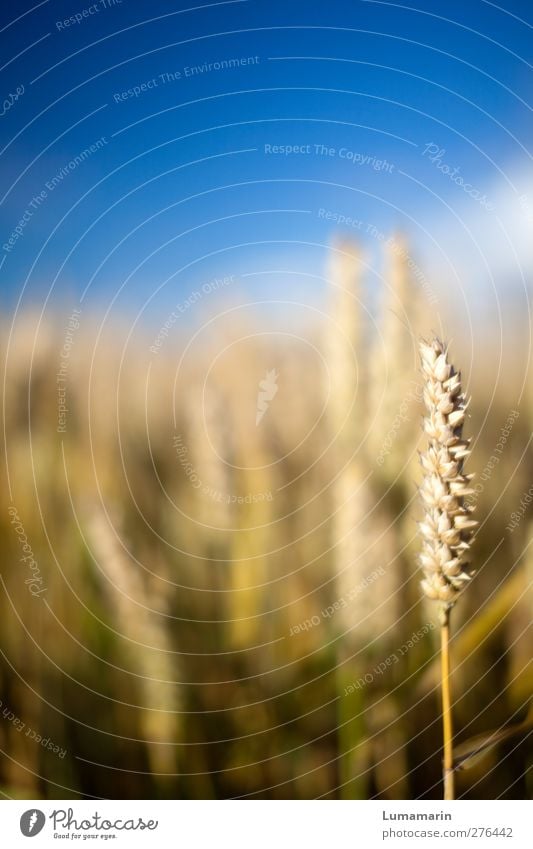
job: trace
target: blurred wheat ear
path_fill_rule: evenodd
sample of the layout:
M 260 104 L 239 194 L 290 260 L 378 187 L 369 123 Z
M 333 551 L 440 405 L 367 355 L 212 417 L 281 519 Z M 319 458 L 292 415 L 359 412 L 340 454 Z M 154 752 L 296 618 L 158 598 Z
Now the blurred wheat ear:
M 454 799 L 453 735 L 451 710 L 449 647 L 450 612 L 462 588 L 470 581 L 472 574 L 468 562 L 468 556 L 477 522 L 472 518 L 472 508 L 466 504 L 465 498 L 473 492 L 469 485 L 472 475 L 463 474 L 463 465 L 470 452 L 470 440 L 463 439 L 462 432 L 466 414 L 467 402 L 462 390 L 460 375 L 448 361 L 448 350 L 438 338 L 429 342 L 420 342 L 420 351 L 424 384 L 424 401 L 426 409 L 424 430 L 428 438 L 427 450 L 420 457 L 424 475 L 420 491 L 424 509 L 424 518 L 419 527 L 422 543 L 420 563 L 424 573 L 422 587 L 427 597 L 440 602 L 441 645 L 441 672 L 444 749 L 444 799 Z
M 117 634 L 124 645 L 124 651 L 131 664 L 131 675 L 135 676 L 141 697 L 140 722 L 146 745 L 151 772 L 158 778 L 174 774 L 176 769 L 176 744 L 180 741 L 179 707 L 180 685 L 174 680 L 177 670 L 176 653 L 172 648 L 164 620 L 151 605 L 166 606 L 164 597 L 149 590 L 143 579 L 142 570 L 129 556 L 114 527 L 104 512 L 95 506 L 88 514 L 86 523 L 88 536 L 97 564 L 103 590 L 115 619 Z M 114 524 L 118 526 L 120 513 L 117 509 Z

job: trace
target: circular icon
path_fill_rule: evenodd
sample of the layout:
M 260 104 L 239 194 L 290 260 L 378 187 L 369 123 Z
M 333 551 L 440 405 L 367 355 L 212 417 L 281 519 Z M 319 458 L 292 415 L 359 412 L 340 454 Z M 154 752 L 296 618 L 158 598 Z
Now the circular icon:
M 29 837 L 35 836 L 41 831 L 45 824 L 46 818 L 44 813 L 37 809 L 30 809 L 22 814 L 20 821 L 20 828 L 23 835 Z

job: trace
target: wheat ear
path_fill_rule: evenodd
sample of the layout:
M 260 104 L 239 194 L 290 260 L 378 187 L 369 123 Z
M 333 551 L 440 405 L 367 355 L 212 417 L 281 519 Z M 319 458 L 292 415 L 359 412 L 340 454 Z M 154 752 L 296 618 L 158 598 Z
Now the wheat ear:
M 117 632 L 124 641 L 124 652 L 136 669 L 135 675 L 138 679 L 143 703 L 140 707 L 140 721 L 146 739 L 148 759 L 152 773 L 157 777 L 175 774 L 175 746 L 179 742 L 178 707 L 179 685 L 173 681 L 176 674 L 176 654 L 172 650 L 167 631 L 151 604 L 157 600 L 149 592 L 136 564 L 130 560 L 103 511 L 96 507 L 88 515 L 87 527 L 102 579 L 102 585 L 116 616 Z M 164 603 L 164 599 L 160 596 L 159 603 Z M 115 517 L 115 525 L 120 521 Z
M 421 586 L 429 598 L 440 602 L 442 703 L 444 743 L 444 799 L 454 799 L 454 791 L 449 646 L 450 612 L 462 588 L 471 580 L 473 574 L 467 561 L 477 522 L 472 518 L 473 508 L 466 504 L 465 498 L 473 492 L 469 484 L 473 476 L 464 474 L 463 465 L 470 452 L 470 441 L 463 438 L 462 432 L 466 413 L 467 401 L 461 387 L 461 377 L 448 360 L 448 350 L 439 339 L 420 342 L 420 351 L 424 385 L 424 401 L 426 409 L 424 429 L 428 439 L 427 449 L 420 456 L 424 474 L 420 492 L 424 508 L 424 518 L 419 527 L 423 543 L 420 562 L 424 575 Z

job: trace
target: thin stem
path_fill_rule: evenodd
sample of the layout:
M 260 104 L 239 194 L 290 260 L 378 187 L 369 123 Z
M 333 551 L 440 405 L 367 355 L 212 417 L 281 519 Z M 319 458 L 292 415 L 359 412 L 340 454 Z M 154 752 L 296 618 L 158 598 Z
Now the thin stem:
M 452 740 L 453 736 L 450 689 L 450 659 L 449 648 L 450 626 L 450 609 L 448 605 L 442 607 L 441 618 L 441 672 L 442 706 L 444 753 L 443 760 L 444 800 L 454 800 L 454 781 Z

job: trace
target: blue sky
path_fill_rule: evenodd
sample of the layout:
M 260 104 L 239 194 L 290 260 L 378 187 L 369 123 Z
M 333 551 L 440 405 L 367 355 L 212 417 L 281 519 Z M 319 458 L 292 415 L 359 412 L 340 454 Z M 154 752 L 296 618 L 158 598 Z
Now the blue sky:
M 492 291 L 494 283 L 519 289 L 532 264 L 529 233 L 533 222 L 533 190 L 529 145 L 531 137 L 531 8 L 529 2 L 426 2 L 413 6 L 384 2 L 281 3 L 258 0 L 205 4 L 162 2 L 51 2 L 5 4 L 1 13 L 4 105 L 1 120 L 1 275 L 3 306 L 39 304 L 80 298 L 96 307 L 139 312 L 155 321 L 205 280 L 235 274 L 252 300 L 278 296 L 313 301 L 320 292 L 328 242 L 337 231 L 356 236 L 366 248 L 371 268 L 379 271 L 379 233 L 406 232 L 420 261 L 431 273 L 448 277 L 464 287 L 467 273 L 479 292 Z M 336 221 L 343 216 L 354 220 L 339 229 Z

